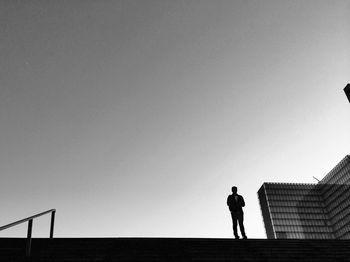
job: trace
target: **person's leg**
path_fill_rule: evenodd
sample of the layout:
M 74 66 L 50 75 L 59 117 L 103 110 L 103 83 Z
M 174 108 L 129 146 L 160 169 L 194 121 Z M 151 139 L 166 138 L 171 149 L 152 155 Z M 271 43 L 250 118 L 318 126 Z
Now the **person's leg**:
M 237 230 L 237 215 L 235 215 L 232 211 L 231 214 L 233 226 L 233 232 L 236 239 L 237 239 L 239 238 Z
M 243 220 L 243 213 L 240 213 L 238 217 L 239 226 L 240 228 L 241 234 L 243 238 L 247 238 L 245 232 L 245 230 L 243 222 L 244 218 Z

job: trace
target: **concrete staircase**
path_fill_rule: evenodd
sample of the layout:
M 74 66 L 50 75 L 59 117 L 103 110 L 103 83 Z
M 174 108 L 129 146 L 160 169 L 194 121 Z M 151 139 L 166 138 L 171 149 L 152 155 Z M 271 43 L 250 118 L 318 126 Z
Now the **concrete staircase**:
M 62 262 L 75 261 L 79 262 L 88 261 L 248 261 L 272 261 L 276 262 L 303 261 L 315 261 L 336 262 L 350 261 L 350 240 L 276 240 L 254 239 L 243 240 L 225 239 L 164 238 L 65 238 L 43 239 L 33 239 L 32 246 L 32 255 L 30 259 L 25 259 L 25 252 L 26 240 L 19 238 L 0 238 L 0 261 L 53 261 Z

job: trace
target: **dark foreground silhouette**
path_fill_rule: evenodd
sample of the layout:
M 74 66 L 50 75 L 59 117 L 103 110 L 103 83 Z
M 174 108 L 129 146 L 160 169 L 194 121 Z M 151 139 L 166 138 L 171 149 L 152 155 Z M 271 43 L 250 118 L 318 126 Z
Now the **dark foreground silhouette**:
M 227 204 L 231 213 L 232 220 L 233 226 L 233 232 L 236 239 L 240 239 L 237 230 L 237 220 L 239 225 L 241 234 L 243 238 L 243 239 L 247 239 L 247 237 L 245 233 L 244 224 L 243 225 L 244 215 L 243 208 L 245 205 L 244 198 L 240 195 L 237 194 L 237 187 L 233 186 L 232 189 L 232 194 L 228 196 L 227 200 Z
M 349 262 L 350 254 L 350 240 L 317 240 L 285 239 L 281 240 L 251 239 L 246 240 L 203 238 L 120 238 L 92 238 L 33 238 L 32 259 L 25 259 L 25 248 L 26 238 L 0 238 L 0 262 L 45 262 L 49 261 L 62 262 L 85 262 L 89 261 L 112 262 L 128 262 L 132 261 L 145 262 L 153 261 L 157 262 L 166 261 L 186 262 L 193 261 L 222 261 L 267 262 Z

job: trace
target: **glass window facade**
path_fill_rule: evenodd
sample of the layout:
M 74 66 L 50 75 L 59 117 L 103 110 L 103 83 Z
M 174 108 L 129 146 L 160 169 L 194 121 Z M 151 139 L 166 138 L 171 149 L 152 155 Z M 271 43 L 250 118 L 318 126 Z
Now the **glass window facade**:
M 268 239 L 281 238 L 318 239 L 350 239 L 350 157 L 346 156 L 342 161 L 317 184 L 277 183 L 264 183 L 258 192 L 258 196 Z
M 350 156 L 347 156 L 330 171 L 317 185 L 318 190 L 321 192 L 321 195 L 325 204 L 325 209 L 331 222 L 334 233 L 336 239 L 350 239 L 350 189 L 349 191 L 350 183 Z

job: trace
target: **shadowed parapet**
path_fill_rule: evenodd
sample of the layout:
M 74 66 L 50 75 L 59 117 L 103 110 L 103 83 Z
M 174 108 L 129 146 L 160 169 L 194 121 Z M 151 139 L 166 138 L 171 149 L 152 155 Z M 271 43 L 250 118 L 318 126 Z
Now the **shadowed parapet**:
M 55 261 L 59 262 L 68 261 L 179 261 L 288 261 L 350 261 L 350 240 L 282 240 L 250 239 L 246 240 L 194 238 L 57 238 L 55 239 L 33 239 L 33 244 L 32 261 Z M 0 241 L 0 261 L 25 261 L 24 255 L 20 256 L 21 251 L 25 251 L 25 239 L 10 239 L 2 238 Z

